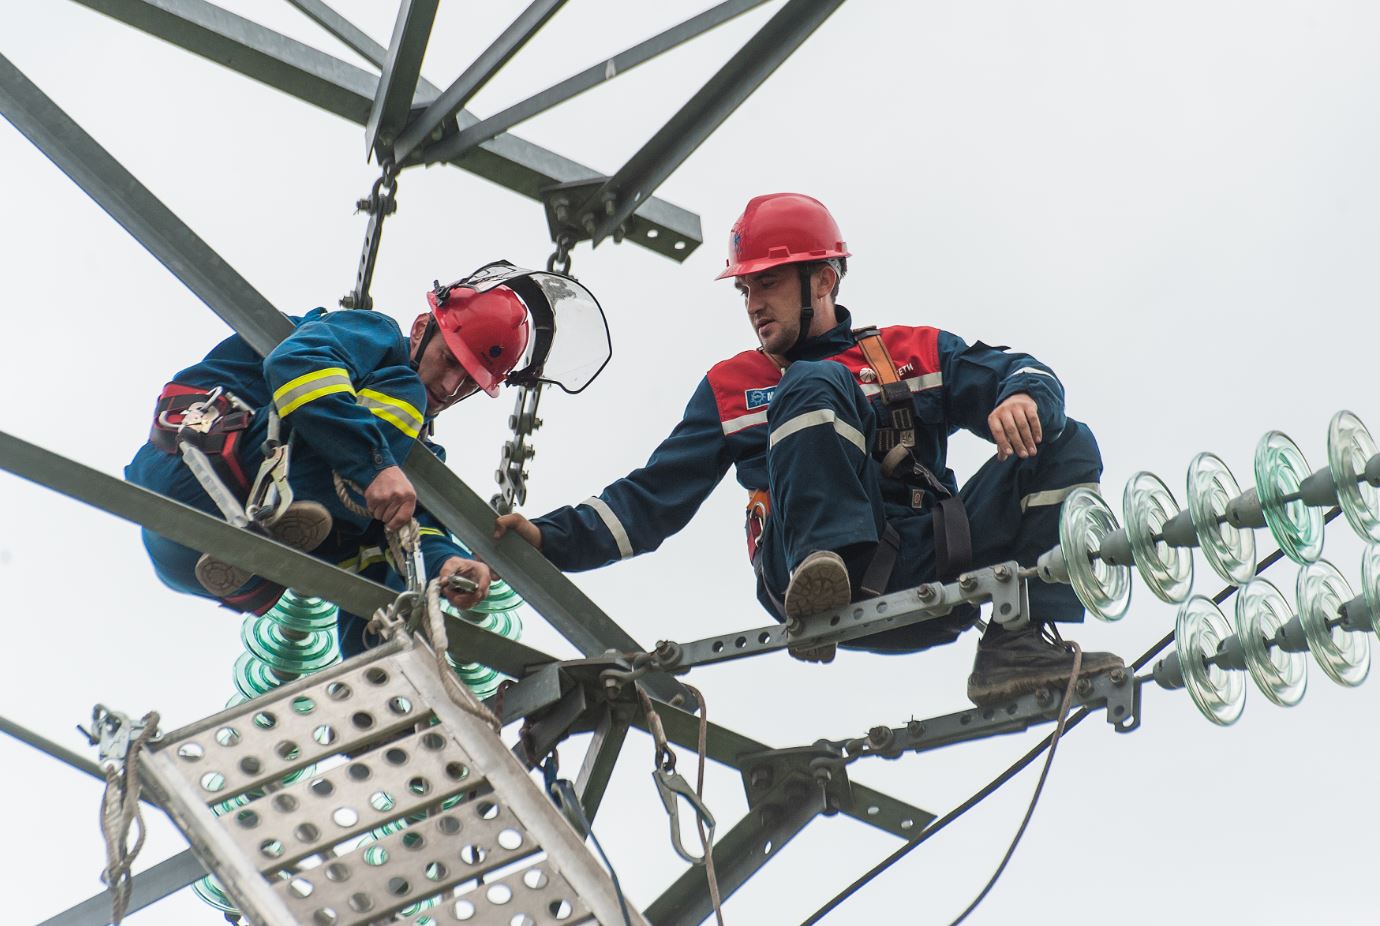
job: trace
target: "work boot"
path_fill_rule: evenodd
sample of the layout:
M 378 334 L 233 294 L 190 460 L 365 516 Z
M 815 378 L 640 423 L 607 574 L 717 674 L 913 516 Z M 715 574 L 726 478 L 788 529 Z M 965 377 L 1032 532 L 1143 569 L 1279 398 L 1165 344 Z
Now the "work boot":
M 294 501 L 278 521 L 268 528 L 269 534 L 281 543 L 303 552 L 310 552 L 323 543 L 333 528 L 333 520 L 328 510 L 320 503 L 313 501 Z M 246 570 L 223 561 L 207 553 L 199 558 L 194 569 L 195 576 L 204 589 L 217 598 L 225 598 L 244 586 L 254 576 Z
M 967 685 L 968 698 L 976 705 L 985 706 L 1004 703 L 1047 686 L 1062 688 L 1067 685 L 1073 664 L 1073 654 L 1066 649 L 1053 626 L 1032 623 L 1010 632 L 993 620 L 979 642 L 972 672 Z M 1099 674 L 1125 665 L 1120 657 L 1108 652 L 1083 652 L 1079 678 Z
M 800 563 L 792 574 L 785 595 L 784 607 L 787 619 L 798 619 L 845 606 L 851 601 L 850 579 L 844 560 L 836 553 L 828 550 L 812 552 Z M 805 662 L 830 663 L 835 658 L 837 647 L 833 642 L 816 646 L 787 648 L 792 657 Z

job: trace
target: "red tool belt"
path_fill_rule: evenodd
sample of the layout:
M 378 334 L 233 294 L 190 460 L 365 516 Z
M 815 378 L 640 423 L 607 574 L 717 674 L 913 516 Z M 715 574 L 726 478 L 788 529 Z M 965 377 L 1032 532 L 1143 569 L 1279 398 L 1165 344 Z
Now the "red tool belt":
M 171 382 L 166 385 L 157 402 L 149 440 L 157 449 L 170 454 L 178 454 L 180 443 L 190 443 L 208 456 L 217 474 L 226 485 L 242 495 L 248 492 L 250 483 L 239 461 L 240 443 L 254 413 L 224 391 L 209 392 L 203 388 Z M 188 422 L 184 427 L 184 419 L 193 405 L 204 405 L 210 402 L 209 412 L 195 426 Z

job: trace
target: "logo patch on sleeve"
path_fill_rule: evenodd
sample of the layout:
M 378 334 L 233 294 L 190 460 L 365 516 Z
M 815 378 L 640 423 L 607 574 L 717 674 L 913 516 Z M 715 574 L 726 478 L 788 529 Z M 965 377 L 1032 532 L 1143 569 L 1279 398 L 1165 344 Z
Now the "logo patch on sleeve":
M 749 389 L 745 391 L 745 404 L 747 411 L 765 407 L 769 405 L 776 390 L 776 386 Z

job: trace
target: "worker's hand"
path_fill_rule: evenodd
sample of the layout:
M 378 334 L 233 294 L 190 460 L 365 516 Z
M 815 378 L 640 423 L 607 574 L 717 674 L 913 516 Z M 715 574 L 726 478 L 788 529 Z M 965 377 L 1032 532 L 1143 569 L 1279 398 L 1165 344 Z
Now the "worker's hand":
M 498 517 L 496 521 L 495 530 L 493 535 L 495 540 L 501 539 L 510 529 L 520 537 L 539 551 L 542 547 L 542 537 L 540 529 L 523 515 L 516 513 L 509 513 Z
M 484 599 L 487 594 L 492 576 L 491 571 L 487 565 L 477 560 L 468 559 L 458 556 L 452 556 L 443 563 L 437 576 L 442 581 L 441 592 L 451 604 L 461 610 L 472 608 Z M 473 581 L 477 586 L 473 592 L 462 592 L 448 589 L 445 581 L 454 575 L 458 575 Z
M 1038 445 L 1042 440 L 1042 431 L 1035 401 L 1027 393 L 1015 393 L 1000 403 L 989 416 L 987 423 L 998 449 L 997 458 L 1003 461 L 1014 453 L 1022 459 L 1036 455 Z
M 416 493 L 410 481 L 399 466 L 395 465 L 381 470 L 365 490 L 364 496 L 369 515 L 384 523 L 386 530 L 396 531 L 404 527 L 413 516 L 416 506 Z

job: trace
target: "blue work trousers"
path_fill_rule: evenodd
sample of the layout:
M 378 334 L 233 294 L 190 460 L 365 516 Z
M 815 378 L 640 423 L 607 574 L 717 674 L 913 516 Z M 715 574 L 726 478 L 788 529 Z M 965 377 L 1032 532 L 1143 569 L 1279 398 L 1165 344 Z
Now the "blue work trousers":
M 791 571 L 814 550 L 866 550 L 880 540 L 888 524 L 900 535 L 899 553 L 884 591 L 894 592 L 937 579 L 932 510 L 911 508 L 907 493 L 885 492 L 880 464 L 873 454 L 878 420 L 872 405 L 843 365 L 828 361 L 794 362 L 784 375 L 768 410 L 769 449 L 767 463 L 772 509 L 761 539 L 759 597 L 768 610 L 780 616 L 775 604 L 783 599 Z M 999 460 L 993 455 L 958 491 L 971 523 L 973 568 L 1014 560 L 1027 567 L 1058 542 L 1059 502 L 1071 487 L 1099 482 L 1103 463 L 1094 437 L 1086 425 L 1068 418 L 1061 432 L 1045 436 L 1034 457 Z M 876 634 L 845 645 L 880 652 L 912 651 L 951 641 L 977 621 L 977 609 L 964 607 L 943 618 Z M 1084 611 L 1070 587 L 1032 581 L 1029 589 L 1032 617 L 1038 621 L 1078 622 Z M 848 561 L 855 591 L 867 562 L 854 555 Z
M 384 531 L 377 521 L 352 513 L 343 506 L 336 495 L 331 468 L 324 459 L 297 442 L 292 449 L 289 481 L 296 499 L 316 501 L 326 506 L 335 523 L 331 534 L 310 555 L 337 566 L 365 562 L 364 550 L 385 548 Z M 226 598 L 215 598 L 196 579 L 194 569 L 201 553 L 144 528 L 142 538 L 159 580 L 175 591 L 215 600 L 232 610 L 262 613 L 272 606 L 284 589 L 258 576 Z M 217 517 L 224 517 L 179 455 L 165 453 L 147 442 L 125 469 L 125 478 L 130 482 Z M 252 481 L 263 459 L 262 446 L 266 436 L 269 409 L 258 409 L 240 441 L 239 463 Z M 346 659 L 366 649 L 363 634 L 368 619 L 342 611 L 338 615 L 339 643 Z M 385 562 L 377 560 L 350 570 L 401 592 L 405 581 Z M 394 459 L 405 459 L 413 440 L 394 428 L 384 428 Z

